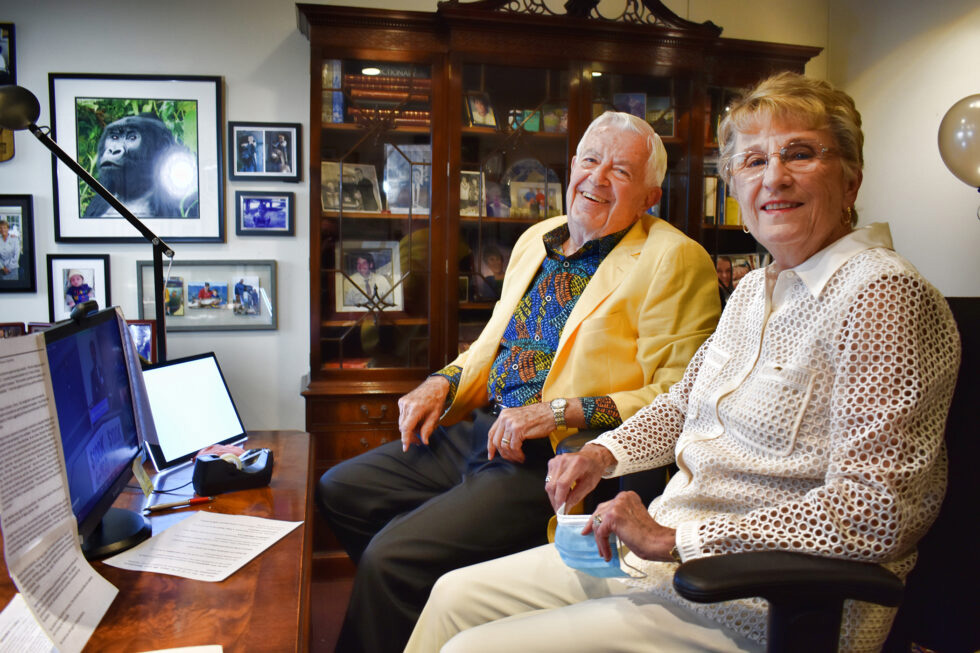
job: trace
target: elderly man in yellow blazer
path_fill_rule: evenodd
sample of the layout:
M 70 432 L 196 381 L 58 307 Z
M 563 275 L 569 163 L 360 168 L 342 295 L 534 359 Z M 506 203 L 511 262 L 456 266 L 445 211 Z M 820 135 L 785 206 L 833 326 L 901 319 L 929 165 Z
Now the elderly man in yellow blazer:
M 680 379 L 690 358 L 715 327 L 720 310 L 714 266 L 704 249 L 667 223 L 646 213 L 660 198 L 667 157 L 661 141 L 646 122 L 629 114 L 606 112 L 588 127 L 573 158 L 567 193 L 568 215 L 545 220 L 526 230 L 512 250 L 499 301 L 488 324 L 470 348 L 399 401 L 400 442 L 390 443 L 336 466 L 323 475 L 317 489 L 317 505 L 358 568 L 337 651 L 401 651 L 436 579 L 444 572 L 544 543 L 551 507 L 544 490 L 544 477 L 554 444 L 577 428 L 613 428 Z

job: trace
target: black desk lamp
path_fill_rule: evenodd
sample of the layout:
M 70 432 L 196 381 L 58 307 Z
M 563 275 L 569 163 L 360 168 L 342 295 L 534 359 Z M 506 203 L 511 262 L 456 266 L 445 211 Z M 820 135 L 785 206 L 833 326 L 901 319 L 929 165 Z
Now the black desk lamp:
M 173 260 L 174 251 L 161 239 L 156 235 L 90 174 L 67 154 L 39 127 L 35 123 L 40 113 L 39 101 L 29 90 L 18 86 L 0 86 L 0 127 L 14 131 L 28 129 L 43 144 L 117 211 L 153 245 L 153 262 L 155 313 L 157 326 L 156 339 L 157 356 L 159 361 L 166 361 L 166 350 L 163 271 L 163 254 Z

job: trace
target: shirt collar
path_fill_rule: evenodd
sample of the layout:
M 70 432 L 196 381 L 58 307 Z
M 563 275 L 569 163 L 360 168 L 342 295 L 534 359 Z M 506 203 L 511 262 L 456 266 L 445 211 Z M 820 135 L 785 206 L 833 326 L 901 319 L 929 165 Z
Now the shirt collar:
M 581 258 L 595 251 L 601 258 L 605 257 L 619 242 L 632 227 L 632 224 L 624 230 L 587 242 L 577 251 L 566 257 L 563 253 L 563 244 L 571 236 L 566 222 L 541 236 L 549 256 L 560 260 L 564 258 Z
M 818 252 L 799 265 L 791 269 L 804 283 L 814 297 L 818 297 L 835 272 L 856 255 L 868 249 L 881 247 L 893 250 L 893 245 L 888 223 L 874 223 L 868 226 L 853 231 Z

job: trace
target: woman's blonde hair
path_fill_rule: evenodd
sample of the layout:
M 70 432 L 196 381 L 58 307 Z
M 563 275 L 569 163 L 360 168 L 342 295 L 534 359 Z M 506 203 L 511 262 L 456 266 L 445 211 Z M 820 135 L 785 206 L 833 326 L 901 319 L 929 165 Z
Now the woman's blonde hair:
M 852 98 L 825 81 L 813 79 L 793 72 L 781 72 L 762 81 L 731 103 L 719 128 L 721 170 L 726 182 L 730 182 L 730 172 L 728 164 L 734 154 L 737 133 L 747 133 L 764 121 L 786 120 L 802 124 L 811 129 L 829 129 L 836 142 L 828 145 L 834 147 L 840 158 L 846 178 L 852 181 L 863 168 L 863 133 L 861 129 L 861 117 Z

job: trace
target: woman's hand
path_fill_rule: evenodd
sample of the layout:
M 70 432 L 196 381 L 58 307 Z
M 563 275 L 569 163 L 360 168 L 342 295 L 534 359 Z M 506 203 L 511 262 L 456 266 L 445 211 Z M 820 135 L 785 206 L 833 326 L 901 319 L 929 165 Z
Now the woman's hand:
M 609 450 L 599 445 L 588 444 L 578 452 L 556 456 L 549 461 L 545 488 L 554 509 L 557 510 L 563 503 L 570 507 L 575 505 L 596 487 L 606 469 L 617 462 Z
M 673 562 L 670 552 L 676 542 L 676 530 L 659 525 L 651 516 L 637 493 L 630 491 L 621 492 L 612 500 L 598 505 L 593 514 L 593 520 L 587 524 L 582 533 L 594 532 L 600 554 L 607 562 L 612 556 L 608 536 L 613 532 L 635 554 L 644 560 Z

